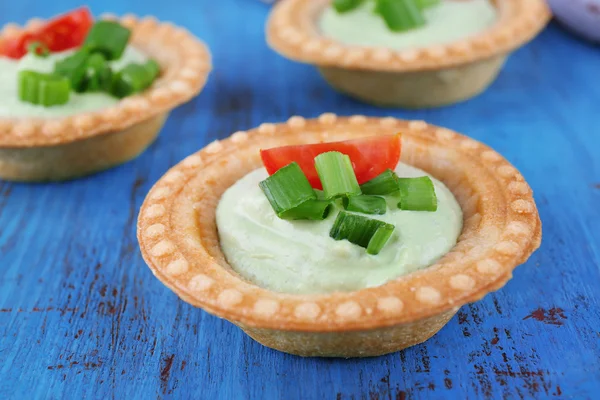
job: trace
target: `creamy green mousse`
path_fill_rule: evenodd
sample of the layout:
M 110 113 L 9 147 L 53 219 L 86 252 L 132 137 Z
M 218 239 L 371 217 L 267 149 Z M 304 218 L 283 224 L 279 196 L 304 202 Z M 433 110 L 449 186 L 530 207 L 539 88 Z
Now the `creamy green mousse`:
M 21 117 L 42 118 L 52 118 L 70 116 L 85 112 L 95 111 L 115 105 L 120 100 L 105 93 L 89 93 L 79 94 L 71 91 L 69 102 L 65 104 L 49 107 L 35 105 L 20 101 L 18 93 L 18 72 L 22 70 L 30 70 L 47 73 L 52 72 L 56 62 L 75 52 L 71 50 L 59 53 L 53 53 L 45 58 L 39 57 L 29 54 L 18 60 L 0 56 L 0 118 L 17 118 Z M 120 59 L 110 62 L 113 70 L 117 70 L 130 63 L 139 63 L 147 61 L 147 57 L 135 48 L 128 46 Z
M 323 221 L 287 221 L 278 218 L 258 184 L 268 176 L 266 170 L 258 169 L 243 177 L 224 193 L 217 208 L 216 220 L 222 249 L 230 265 L 243 277 L 259 286 L 278 292 L 301 294 L 328 293 L 338 291 L 352 291 L 381 285 L 398 277 L 431 265 L 454 246 L 462 229 L 462 211 L 451 192 L 440 182 L 432 178 L 438 199 L 438 210 L 434 212 L 401 211 L 397 207 L 398 199 L 388 198 L 388 211 L 385 215 L 371 216 L 395 225 L 396 229 L 391 239 L 378 255 L 368 255 L 364 249 L 347 241 L 336 241 L 329 237 L 329 232 L 339 211 L 338 207 Z M 422 170 L 400 163 L 395 171 L 402 177 L 417 177 L 427 175 Z
M 421 27 L 403 32 L 394 32 L 388 29 L 382 17 L 374 13 L 374 2 L 368 0 L 354 10 L 340 14 L 331 7 L 325 9 L 320 20 L 320 30 L 326 36 L 346 44 L 373 47 L 385 47 L 400 50 L 446 44 L 471 36 L 483 31 L 493 25 L 497 19 L 497 11 L 490 0 L 442 0 L 439 4 L 425 9 L 424 14 L 427 24 Z

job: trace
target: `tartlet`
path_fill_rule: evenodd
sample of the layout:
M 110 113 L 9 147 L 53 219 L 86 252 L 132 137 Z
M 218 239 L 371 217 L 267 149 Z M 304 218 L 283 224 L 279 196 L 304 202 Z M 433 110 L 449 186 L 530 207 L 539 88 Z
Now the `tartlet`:
M 509 54 L 535 37 L 545 27 L 552 15 L 544 0 L 493 0 L 500 15 L 496 24 L 482 33 L 450 44 L 405 50 L 396 50 L 383 47 L 367 47 L 346 45 L 321 35 L 316 20 L 324 8 L 330 4 L 330 0 L 283 0 L 274 7 L 267 23 L 266 34 L 269 45 L 280 54 L 293 60 L 315 65 L 329 84 L 341 92 L 375 105 L 415 108 L 440 106 L 455 103 L 472 97 L 484 91 L 495 79 Z
M 227 139 L 214 142 L 169 170 L 152 188 L 142 206 L 138 221 L 138 238 L 143 256 L 155 276 L 187 302 L 237 325 L 253 338 L 264 345 L 284 352 L 305 356 L 354 357 L 373 356 L 394 352 L 427 340 L 446 324 L 463 304 L 475 301 L 500 288 L 511 278 L 513 269 L 524 262 L 540 246 L 541 224 L 531 190 L 520 173 L 499 154 L 483 144 L 447 129 L 433 126 L 421 121 L 402 121 L 394 118 L 338 117 L 333 114 L 323 114 L 317 119 L 309 120 L 296 116 L 281 124 L 266 123 L 248 132 L 237 132 Z M 456 246 L 435 264 L 423 270 L 400 277 L 381 286 L 352 292 L 321 295 L 290 295 L 267 290 L 241 279 L 227 263 L 220 248 L 215 218 L 216 207 L 223 192 L 245 174 L 261 166 L 259 149 L 284 145 L 349 139 L 396 132 L 403 132 L 402 161 L 422 169 L 444 182 L 456 197 L 463 211 L 464 228 Z
M 134 158 L 149 146 L 157 136 L 171 109 L 189 100 L 200 92 L 206 81 L 211 67 L 211 58 L 208 50 L 202 42 L 185 30 L 168 23 L 161 23 L 152 17 L 138 18 L 132 15 L 126 15 L 119 19 L 111 15 L 104 15 L 102 19 L 115 20 L 132 31 L 131 42 L 135 47 L 154 59 L 160 64 L 161 74 L 151 87 L 143 92 L 123 99 L 112 107 L 68 117 L 54 118 L 0 118 L 0 179 L 19 181 L 50 181 L 71 179 L 103 170 Z M 24 28 L 11 24 L 4 26 L 0 39 L 42 26 L 43 20 L 31 19 Z

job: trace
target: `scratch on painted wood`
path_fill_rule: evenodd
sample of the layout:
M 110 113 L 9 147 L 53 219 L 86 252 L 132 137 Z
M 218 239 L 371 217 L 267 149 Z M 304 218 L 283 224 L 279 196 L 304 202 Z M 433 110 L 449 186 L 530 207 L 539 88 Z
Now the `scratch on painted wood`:
M 53 365 L 47 366 L 47 370 L 53 371 L 56 370 L 68 369 L 77 368 L 87 370 L 98 369 L 102 367 L 105 363 L 98 355 L 98 350 L 93 350 L 88 354 L 81 356 L 72 353 L 68 355 L 61 354 L 58 358 L 60 362 Z
M 533 319 L 550 325 L 562 326 L 564 322 L 567 318 L 563 309 L 558 307 L 553 307 L 553 308 L 546 310 L 542 308 L 537 309 L 523 319 L 525 320 L 529 319 Z
M 160 372 L 161 390 L 163 395 L 167 393 L 169 378 L 170 378 L 171 370 L 175 356 L 175 353 L 163 358 L 163 366 Z
M 60 307 L 54 308 L 56 307 L 47 306 L 49 307 L 34 307 L 31 309 L 25 309 L 19 308 L 15 309 L 11 308 L 0 308 L 0 312 L 5 313 L 15 312 L 22 313 L 41 313 L 53 311 L 55 312 L 59 312 L 61 316 L 65 315 L 67 313 L 74 313 L 78 312 L 79 308 L 75 307 L 74 308 L 70 307 L 64 307 L 60 308 Z

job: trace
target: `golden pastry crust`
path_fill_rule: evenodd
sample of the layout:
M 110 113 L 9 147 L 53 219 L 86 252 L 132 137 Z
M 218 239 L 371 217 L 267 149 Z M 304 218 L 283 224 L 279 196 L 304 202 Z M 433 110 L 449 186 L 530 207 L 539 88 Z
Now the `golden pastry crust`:
M 113 133 L 127 129 L 134 125 L 166 113 L 171 109 L 189 100 L 199 92 L 204 85 L 211 67 L 211 58 L 206 46 L 183 28 L 176 27 L 169 23 L 161 23 L 152 17 L 137 18 L 133 15 L 126 15 L 119 19 L 111 15 L 104 15 L 103 19 L 117 20 L 122 24 L 132 30 L 131 44 L 157 61 L 161 67 L 161 75 L 150 88 L 142 93 L 125 98 L 113 107 L 96 111 L 63 118 L 42 119 L 26 118 L 0 118 L 0 148 L 13 149 L 52 146 L 78 141 L 100 135 Z M 44 23 L 39 19 L 31 19 L 25 28 L 12 24 L 4 26 L 0 38 L 6 37 L 20 33 L 25 29 L 33 29 Z
M 237 132 L 227 139 L 213 142 L 168 171 L 151 189 L 140 211 L 138 222 L 138 238 L 143 256 L 154 274 L 185 301 L 237 324 L 262 343 L 281 350 L 303 355 L 358 356 L 384 354 L 425 340 L 436 332 L 462 305 L 479 299 L 502 286 L 511 278 L 513 269 L 525 261 L 541 243 L 541 225 L 531 190 L 520 173 L 498 153 L 483 144 L 447 129 L 433 126 L 421 121 L 404 121 L 392 118 L 340 117 L 333 114 L 324 114 L 312 121 L 296 116 L 281 124 L 266 123 L 246 132 Z M 317 295 L 295 295 L 273 292 L 243 280 L 229 266 L 220 249 L 215 218 L 216 207 L 223 192 L 244 175 L 261 166 L 259 149 L 283 145 L 342 140 L 374 135 L 392 134 L 398 132 L 403 134 L 402 161 L 427 171 L 446 184 L 456 197 L 464 212 L 464 228 L 456 246 L 434 265 L 391 281 L 381 286 L 352 292 Z M 373 344 L 386 336 L 393 342 Z
M 162 113 L 127 128 L 107 134 L 97 135 L 83 140 L 48 146 L 41 146 L 25 148 L 0 148 L 0 178 L 7 180 L 25 182 L 57 181 L 81 177 L 87 175 L 107 169 L 125 162 L 137 156 L 153 142 L 159 133 L 167 117 L 167 113 Z
M 316 20 L 323 8 L 330 4 L 331 0 L 283 0 L 274 7 L 267 24 L 267 41 L 274 50 L 291 59 L 320 66 L 395 72 L 406 72 L 449 68 L 508 53 L 521 46 L 530 40 L 541 31 L 551 18 L 551 12 L 544 0 L 493 0 L 499 11 L 499 20 L 494 26 L 478 35 L 448 44 L 408 50 L 396 50 L 383 47 L 367 47 L 346 45 L 320 35 Z

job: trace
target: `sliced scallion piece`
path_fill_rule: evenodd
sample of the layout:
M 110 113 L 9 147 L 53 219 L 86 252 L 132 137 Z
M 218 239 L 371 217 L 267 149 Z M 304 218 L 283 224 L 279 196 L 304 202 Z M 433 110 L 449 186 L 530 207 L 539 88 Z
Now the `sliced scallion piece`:
M 160 67 L 158 63 L 154 60 L 151 59 L 144 63 L 144 67 L 145 67 L 148 73 L 151 80 L 152 81 L 153 81 L 157 78 L 160 73 Z
M 434 186 L 432 180 L 427 176 L 416 178 L 399 178 L 398 181 L 400 197 L 400 201 L 398 207 L 403 210 L 424 211 L 437 211 L 437 199 Z
M 68 78 L 74 91 L 81 92 L 84 90 L 83 86 L 86 73 L 87 61 L 90 55 L 86 50 L 80 50 L 56 63 L 55 66 L 54 73 L 62 76 Z
M 368 253 L 374 255 L 378 254 L 385 245 L 391 236 L 394 230 L 394 226 L 378 220 L 350 213 L 344 211 L 340 211 L 330 232 L 330 237 L 336 240 L 347 240 L 354 244 L 366 248 Z
M 360 187 L 363 194 L 374 195 L 387 195 L 398 191 L 398 177 L 392 170 L 388 169 L 376 177 L 362 184 Z
M 376 0 L 373 8 L 372 11 L 375 15 L 379 15 L 378 3 Z
M 353 196 L 361 194 L 360 186 L 358 184 L 350 158 L 346 155 L 339 152 L 326 152 L 315 157 L 315 166 L 323 187 L 324 197 L 329 200 L 335 198 Z
M 439 4 L 440 0 L 416 0 L 417 6 L 421 9 L 423 9 Z
M 19 97 L 21 101 L 33 104 L 47 106 L 51 106 L 64 104 L 68 102 L 70 95 L 70 83 L 68 79 L 63 77 L 51 74 L 47 74 L 28 70 L 21 70 L 18 76 L 18 85 Z
M 287 211 L 282 212 L 279 217 L 286 220 L 324 220 L 328 216 L 332 206 L 331 201 L 317 200 L 309 200 Z
M 389 29 L 396 32 L 405 31 L 416 28 L 425 24 L 426 22 L 421 10 L 417 4 L 416 0 L 377 0 L 376 7 L 378 12 L 383 18 Z
M 367 248 L 367 253 L 373 255 L 377 255 L 383 248 L 387 243 L 392 235 L 395 228 L 392 224 L 386 224 L 379 227 L 369 241 Z
M 135 93 L 140 92 L 150 86 L 159 73 L 158 64 L 152 60 L 142 64 L 131 63 L 127 65 L 114 76 L 111 92 L 114 96 L 121 98 L 128 96 Z
M 112 71 L 106 59 L 102 53 L 94 53 L 87 58 L 86 70 L 83 85 L 84 91 L 88 92 L 101 91 L 109 91 L 112 84 Z
M 35 41 L 28 44 L 27 49 L 28 53 L 34 54 L 36 56 L 45 58 L 46 57 L 50 54 L 48 47 L 45 43 L 37 41 Z
M 334 9 L 339 13 L 343 13 L 354 9 L 360 5 L 365 0 L 334 0 L 333 5 Z
M 348 211 L 357 212 L 367 214 L 377 214 L 381 215 L 386 213 L 387 207 L 387 203 L 383 197 L 367 195 L 361 195 L 357 196 L 352 196 L 348 198 L 343 198 L 343 202 L 344 208 Z
M 83 45 L 90 53 L 95 52 L 100 52 L 109 60 L 115 60 L 121 57 L 126 47 L 132 32 L 118 23 L 113 21 L 97 21 L 92 27 L 89 32 Z
M 290 211 L 310 200 L 317 200 L 316 195 L 309 182 L 299 166 L 296 162 L 293 162 L 280 169 L 272 175 L 258 184 L 269 201 L 273 209 L 278 216 L 282 219 L 288 213 L 288 217 L 295 217 L 295 214 Z

